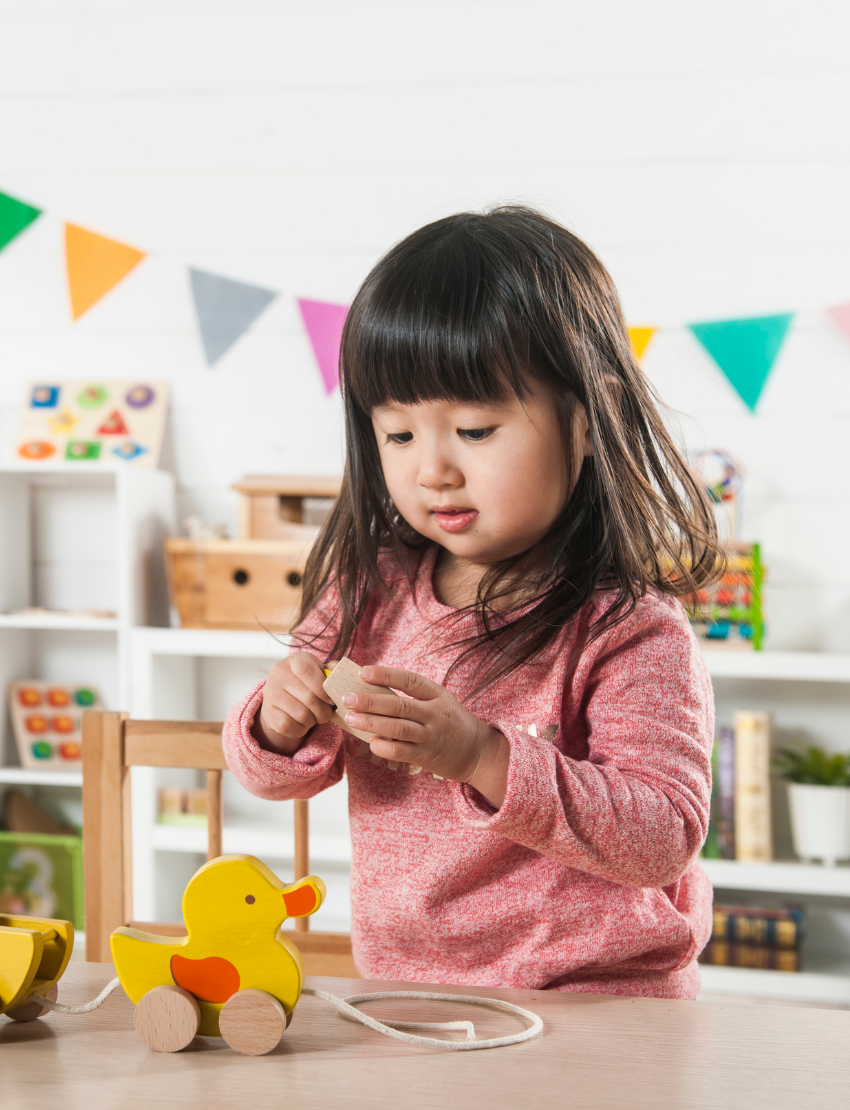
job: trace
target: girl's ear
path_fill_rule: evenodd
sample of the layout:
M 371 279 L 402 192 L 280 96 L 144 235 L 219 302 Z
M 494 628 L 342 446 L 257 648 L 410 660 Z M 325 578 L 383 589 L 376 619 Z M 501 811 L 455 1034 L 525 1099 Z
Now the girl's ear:
M 577 401 L 575 413 L 575 422 L 576 439 L 574 442 L 580 442 L 582 446 L 581 457 L 591 457 L 594 453 L 592 441 L 590 436 L 588 419 L 585 406 Z

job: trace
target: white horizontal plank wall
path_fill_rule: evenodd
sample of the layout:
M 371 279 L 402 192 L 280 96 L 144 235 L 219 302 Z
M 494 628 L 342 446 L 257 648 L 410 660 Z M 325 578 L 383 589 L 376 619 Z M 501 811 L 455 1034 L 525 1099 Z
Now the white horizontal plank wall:
M 748 467 L 742 534 L 765 544 L 770 647 L 781 649 L 850 651 L 850 500 L 846 478 L 850 448 L 850 345 L 820 310 L 850 298 L 850 174 L 845 114 L 850 95 L 850 8 L 840 0 L 719 0 L 708 8 L 666 0 L 604 0 L 582 5 L 550 0 L 217 0 L 0 0 L 3 29 L 0 74 L 0 189 L 46 208 L 44 216 L 0 254 L 0 447 L 9 446 L 25 379 L 58 376 L 165 377 L 174 391 L 168 457 L 177 469 L 182 511 L 235 523 L 235 500 L 227 486 L 246 472 L 336 472 L 342 463 L 339 398 L 326 398 L 292 296 L 346 301 L 386 247 L 422 223 L 457 210 L 513 199 L 542 206 L 587 239 L 611 268 L 633 322 L 668 325 L 646 353 L 645 369 L 677 414 L 688 446 L 717 445 L 733 450 Z M 791 309 L 801 310 L 754 418 L 682 323 Z M 283 293 L 214 369 L 206 369 L 192 311 L 186 265 L 275 288 Z M 65 218 L 151 252 L 130 277 L 75 325 L 70 322 L 61 243 Z

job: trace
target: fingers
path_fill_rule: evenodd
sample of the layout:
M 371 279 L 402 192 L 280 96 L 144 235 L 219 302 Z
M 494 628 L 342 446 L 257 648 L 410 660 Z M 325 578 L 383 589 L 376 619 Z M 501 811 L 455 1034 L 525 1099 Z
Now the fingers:
M 411 745 L 419 744 L 426 739 L 428 734 L 426 729 L 419 723 L 401 719 L 370 714 L 346 712 L 345 717 L 346 724 L 362 732 L 372 733 L 381 738 L 401 741 Z
M 375 685 L 384 686 L 404 692 L 419 700 L 432 700 L 445 693 L 444 688 L 426 677 L 409 671 L 379 666 L 368 666 L 360 669 L 360 678 L 365 682 Z
M 371 738 L 370 745 L 371 752 L 381 759 L 399 763 L 410 763 L 421 766 L 420 752 L 417 746 L 399 741 L 392 741 L 376 736 Z
M 333 704 L 331 697 L 324 689 L 323 684 L 325 680 L 324 670 L 316 657 L 306 652 L 297 652 L 289 656 L 281 662 L 289 664 L 289 670 L 293 678 L 297 681 L 319 700 L 328 704 Z
M 324 672 L 317 658 L 305 652 L 298 652 L 282 660 L 271 669 L 265 688 L 261 713 L 261 723 L 264 730 L 273 738 L 273 734 L 291 739 L 303 737 L 314 725 L 330 722 L 333 712 L 333 703 L 323 688 Z
M 384 717 L 423 721 L 427 713 L 427 707 L 413 698 L 403 698 L 391 693 L 386 694 L 358 693 L 344 694 L 340 711 L 343 715 L 348 711 L 374 714 Z

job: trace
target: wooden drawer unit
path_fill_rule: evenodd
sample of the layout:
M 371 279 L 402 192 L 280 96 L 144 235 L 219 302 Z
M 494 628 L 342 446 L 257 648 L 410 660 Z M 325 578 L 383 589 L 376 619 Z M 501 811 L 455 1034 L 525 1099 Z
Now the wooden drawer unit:
M 165 541 L 166 560 L 172 601 L 179 614 L 182 627 L 253 630 L 263 627 L 275 631 L 288 631 L 297 619 L 301 600 L 301 581 L 305 562 L 317 530 L 296 540 L 198 541 L 174 537 Z

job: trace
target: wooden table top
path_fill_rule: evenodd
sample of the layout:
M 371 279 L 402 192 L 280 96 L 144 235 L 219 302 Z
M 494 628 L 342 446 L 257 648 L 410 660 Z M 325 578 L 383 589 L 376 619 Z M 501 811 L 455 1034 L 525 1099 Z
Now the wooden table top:
M 198 1039 L 180 1054 L 154 1054 L 134 1034 L 131 1004 L 120 989 L 98 1010 L 84 1016 L 53 1015 L 31 1024 L 18 1024 L 0 1017 L 0 1104 L 5 1110 L 49 1108 L 53 1110 L 133 1110 L 161 1102 L 172 1107 L 309 1110 L 368 1107 L 372 1110 L 454 1110 L 563 1107 L 572 1110 L 675 1110 L 845 1108 L 850 1105 L 850 1012 L 736 1003 L 670 1001 L 511 990 L 432 987 L 437 991 L 504 998 L 539 1013 L 545 1024 L 543 1034 L 526 1043 L 498 1049 L 459 1053 L 409 1046 L 346 1020 L 325 1002 L 304 996 L 280 1045 L 266 1057 L 241 1057 L 217 1039 Z M 364 1007 L 375 1016 L 415 1020 L 474 1020 L 477 1037 L 505 1035 L 520 1028 L 519 1018 L 473 1007 L 430 1002 L 377 1002 Z M 72 963 L 60 984 L 60 1002 L 88 1002 L 114 975 L 111 965 Z M 422 984 L 392 984 L 355 980 L 308 978 L 308 984 L 343 996 L 377 989 L 424 989 Z

